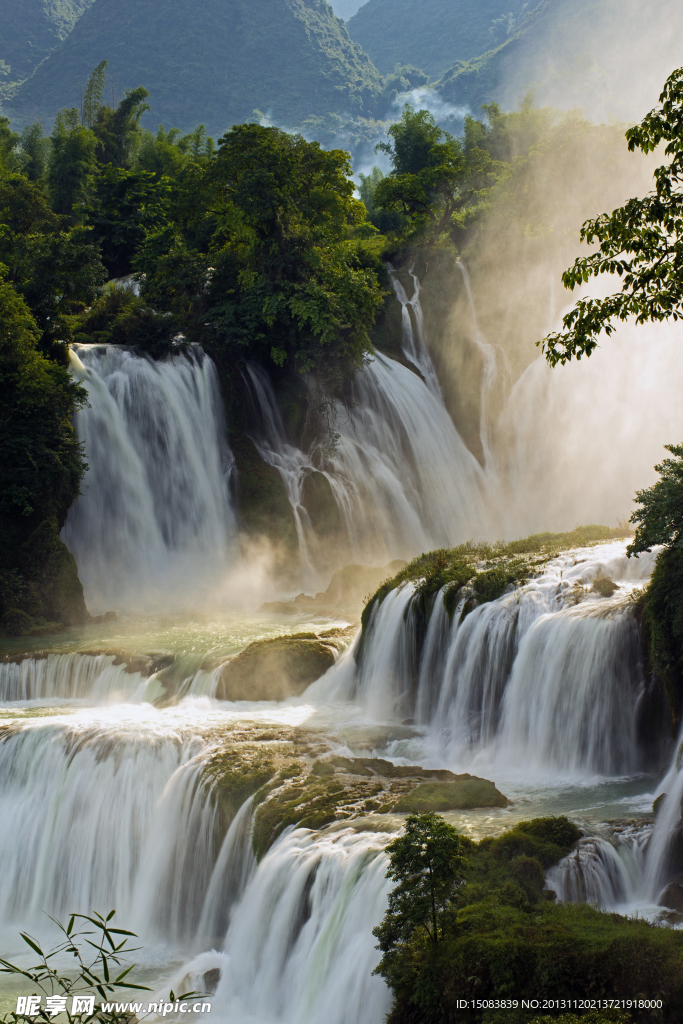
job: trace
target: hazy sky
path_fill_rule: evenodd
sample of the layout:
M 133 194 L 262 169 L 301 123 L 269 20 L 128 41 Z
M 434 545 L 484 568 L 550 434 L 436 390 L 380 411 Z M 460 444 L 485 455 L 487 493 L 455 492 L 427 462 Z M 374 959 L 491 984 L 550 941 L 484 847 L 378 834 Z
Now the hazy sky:
M 363 4 L 366 0 L 328 0 L 333 8 L 337 16 L 345 21 L 352 17 Z

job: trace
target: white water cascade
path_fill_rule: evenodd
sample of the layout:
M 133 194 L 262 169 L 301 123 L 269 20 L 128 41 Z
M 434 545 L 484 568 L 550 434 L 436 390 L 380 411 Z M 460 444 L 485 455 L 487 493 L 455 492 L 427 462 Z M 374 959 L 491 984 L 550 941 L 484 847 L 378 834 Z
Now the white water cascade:
M 262 860 L 233 915 L 224 946 L 227 959 L 214 1000 L 214 1010 L 223 1020 L 265 1024 L 375 1024 L 383 1020 L 390 1006 L 390 994 L 382 980 L 371 973 L 379 958 L 372 929 L 383 917 L 390 883 L 385 878 L 387 860 L 384 851 L 388 835 L 344 829 L 317 834 L 301 829 L 282 837 Z
M 425 629 L 418 624 L 413 584 L 394 590 L 372 612 L 366 638 L 315 686 L 316 698 L 359 700 L 375 719 L 415 717 L 427 732 L 432 755 L 456 766 L 484 752 L 498 764 L 571 773 L 625 774 L 639 769 L 641 760 L 637 736 L 638 705 L 644 689 L 637 628 L 631 612 L 630 591 L 651 572 L 653 556 L 627 560 L 622 541 L 564 554 L 547 563 L 539 577 L 462 617 L 463 599 L 450 621 L 443 602 L 444 592 L 437 594 Z M 591 595 L 590 582 L 601 572 L 619 583 L 617 592 L 611 600 Z
M 79 345 L 71 353 L 72 370 L 88 390 L 89 405 L 77 414 L 78 435 L 84 442 L 89 469 L 82 484 L 82 494 L 70 511 L 63 537 L 76 558 L 87 602 L 98 610 L 153 607 L 163 599 L 163 606 L 202 600 L 218 586 L 230 565 L 237 527 L 228 489 L 233 460 L 225 440 L 222 408 L 216 372 L 211 360 L 199 349 L 156 362 L 133 351 L 114 347 Z
M 421 284 L 412 267 L 408 272 L 413 284 L 413 294 L 410 300 L 396 272 L 391 264 L 387 264 L 393 291 L 402 308 L 402 350 L 407 359 L 420 370 L 426 384 L 437 398 L 442 399 L 442 392 L 434 366 L 426 345 L 423 313 L 420 301 Z
M 303 482 L 308 472 L 321 471 L 330 483 L 348 539 L 348 558 L 375 563 L 397 557 L 411 557 L 419 552 L 481 536 L 495 529 L 487 513 L 486 480 L 480 467 L 459 436 L 440 398 L 434 395 L 418 375 L 378 352 L 354 381 L 351 411 L 338 406 L 336 411 L 339 440 L 335 453 L 327 458 L 316 448 L 306 454 L 287 442 L 273 392 L 264 372 L 253 367 L 249 370 L 260 412 L 260 433 L 253 435 L 263 459 L 279 470 L 293 508 L 303 551 L 307 558 L 310 521 L 302 503 Z
M 588 836 L 581 839 L 574 850 L 547 873 L 547 887 L 555 891 L 558 898 L 565 902 L 588 902 L 604 909 L 614 909 L 637 902 L 641 885 L 646 846 L 651 831 L 647 826 L 638 830 L 627 829 L 615 834 L 611 840 L 598 836 Z
M 200 780 L 203 764 L 199 756 L 206 742 L 156 724 L 155 714 L 139 721 L 124 711 L 117 717 L 100 718 L 83 712 L 75 723 L 68 718 L 22 723 L 0 741 L 0 776 L 4 780 L 0 800 L 0 856 L 4 865 L 0 885 L 0 919 L 28 924 L 44 911 L 61 918 L 70 912 L 113 908 L 145 939 L 161 938 L 173 942 L 194 937 L 200 920 L 210 921 L 203 909 L 215 862 L 215 808 Z

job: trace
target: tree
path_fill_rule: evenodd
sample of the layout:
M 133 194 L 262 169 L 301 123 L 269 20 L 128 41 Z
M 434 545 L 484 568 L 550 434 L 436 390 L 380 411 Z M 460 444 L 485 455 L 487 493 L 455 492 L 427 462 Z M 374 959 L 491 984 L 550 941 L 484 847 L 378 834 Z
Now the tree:
M 52 147 L 48 178 L 53 210 L 61 215 L 73 215 L 75 207 L 86 202 L 88 198 L 92 177 L 97 172 L 96 152 L 98 141 L 93 131 L 81 124 L 78 109 L 64 109 L 58 113 L 51 136 Z
M 145 276 L 143 296 L 160 310 L 177 315 L 180 330 L 192 337 L 212 337 L 210 345 L 228 346 L 237 357 L 241 354 L 304 374 L 335 375 L 354 371 L 371 348 L 369 330 L 384 296 L 378 279 L 383 270 L 371 243 L 354 237 L 355 228 L 365 220 L 365 206 L 354 198 L 348 154 L 338 150 L 324 151 L 319 145 L 276 129 L 248 123 L 234 127 L 220 140 L 218 155 L 206 165 L 189 164 L 176 191 L 170 225 L 146 241 L 135 265 Z
M 654 468 L 661 475 L 661 479 L 651 487 L 637 492 L 635 501 L 643 507 L 632 514 L 630 522 L 637 524 L 634 540 L 627 548 L 628 557 L 644 552 L 650 552 L 653 546 L 662 545 L 683 550 L 683 445 L 666 445 L 665 447 L 675 458 L 666 459 Z
M 46 175 L 50 145 L 50 140 L 44 137 L 42 126 L 38 121 L 23 128 L 20 139 L 22 153 L 25 159 L 21 172 L 26 175 L 30 181 L 35 182 L 42 180 Z
M 627 131 L 628 149 L 650 153 L 665 141 L 665 154 L 672 159 L 655 170 L 655 190 L 643 198 L 635 198 L 609 215 L 605 213 L 583 224 L 580 238 L 589 245 L 597 244 L 597 251 L 576 261 L 562 276 L 565 287 L 572 290 L 603 274 L 617 275 L 623 283 L 620 291 L 601 300 L 589 298 L 580 299 L 563 320 L 563 331 L 551 334 L 541 343 L 549 364 L 554 365 L 592 354 L 602 331 L 609 336 L 615 329 L 615 322 L 634 317 L 638 324 L 650 321 L 678 320 L 683 313 L 683 69 L 678 69 L 669 78 L 660 97 L 660 107 L 655 109 L 638 125 Z
M 109 164 L 96 176 L 93 187 L 93 200 L 87 211 L 88 224 L 92 227 L 92 239 L 100 245 L 104 265 L 110 277 L 119 277 L 131 273 L 133 257 L 149 234 L 160 229 L 164 225 L 169 188 L 166 180 L 156 181 L 152 173 L 141 170 L 132 171 Z
M 384 955 L 376 972 L 385 976 L 401 947 L 420 931 L 433 945 L 444 939 L 446 933 L 447 911 L 464 880 L 462 872 L 465 865 L 460 834 L 437 813 L 410 814 L 406 819 L 405 832 L 386 847 L 391 859 L 386 877 L 398 883 L 389 895 L 389 907 L 383 921 L 373 932 L 379 940 L 379 947 Z
M 472 204 L 482 192 L 493 184 L 502 168 L 488 152 L 466 136 L 465 142 L 456 139 L 439 127 L 427 110 L 416 111 L 407 104 L 399 121 L 388 129 L 392 143 L 381 143 L 375 148 L 388 154 L 392 160 L 392 172 L 377 183 L 371 195 L 374 208 L 401 212 L 409 220 L 414 234 L 424 234 L 427 241 L 433 242 L 450 229 L 454 218 Z

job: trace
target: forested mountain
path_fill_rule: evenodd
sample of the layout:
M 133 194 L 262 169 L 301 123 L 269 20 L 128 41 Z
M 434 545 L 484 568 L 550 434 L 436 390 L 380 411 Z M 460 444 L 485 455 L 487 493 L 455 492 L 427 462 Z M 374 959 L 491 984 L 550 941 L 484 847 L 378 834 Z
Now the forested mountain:
M 89 7 L 93 0 L 0 0 L 0 84 L 20 81 L 28 77 L 39 63 L 67 36 L 82 13 Z
M 482 103 L 497 101 L 506 109 L 514 108 L 528 91 L 534 91 L 536 103 L 566 109 L 581 106 L 593 120 L 630 120 L 639 117 L 656 101 L 662 77 L 680 64 L 680 36 L 683 29 L 683 6 L 676 0 L 650 0 L 646 5 L 639 0 L 544 0 L 529 11 L 509 37 L 497 47 L 467 63 L 457 59 L 437 87 L 444 98 L 459 105 L 468 105 L 477 110 Z M 416 52 L 410 59 L 417 61 Z
M 384 74 L 391 72 L 396 64 L 411 64 L 420 68 L 434 79 L 443 74 L 456 60 L 467 61 L 480 55 L 503 42 L 519 23 L 524 8 L 535 5 L 524 4 L 522 0 L 369 0 L 348 23 L 349 34 L 370 56 L 378 69 Z
M 103 59 L 107 59 L 117 95 L 145 83 L 151 88 L 151 122 L 188 129 L 202 120 L 213 134 L 221 134 L 229 125 L 252 118 L 255 108 L 282 124 L 297 124 L 307 116 L 337 111 L 356 115 L 371 111 L 382 82 L 370 60 L 352 40 L 325 0 L 204 0 L 200 17 L 195 0 L 96 0 L 61 46 L 16 93 L 7 109 L 15 122 L 53 115 L 60 107 L 79 105 L 79 85 Z

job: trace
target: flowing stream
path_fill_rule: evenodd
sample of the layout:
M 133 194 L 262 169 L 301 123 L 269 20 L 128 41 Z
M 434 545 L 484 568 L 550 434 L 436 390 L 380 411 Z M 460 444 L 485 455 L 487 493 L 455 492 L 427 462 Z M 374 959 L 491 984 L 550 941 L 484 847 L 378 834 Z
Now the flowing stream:
M 379 959 L 372 930 L 384 914 L 388 889 L 385 848 L 403 818 L 379 813 L 317 829 L 287 828 L 258 861 L 252 841 L 255 807 L 250 797 L 227 811 L 209 770 L 218 754 L 230 765 L 249 742 L 271 753 L 291 735 L 340 753 L 469 772 L 491 779 L 512 800 L 510 807 L 452 813 L 449 819 L 475 839 L 539 814 L 570 814 L 585 832 L 576 849 L 547 875 L 557 897 L 661 917 L 660 892 L 673 881 L 683 845 L 683 757 L 662 726 L 653 735 L 633 597 L 652 571 L 654 554 L 628 560 L 622 540 L 565 552 L 540 565 L 536 576 L 466 613 L 464 601 L 450 611 L 441 590 L 422 608 L 411 583 L 392 591 L 372 609 L 362 645 L 358 636 L 332 668 L 302 695 L 285 702 L 226 702 L 215 699 L 218 666 L 255 640 L 350 623 L 253 613 L 260 568 L 242 555 L 233 498 L 235 465 L 226 437 L 216 369 L 199 348 L 157 363 L 131 350 L 79 345 L 72 354 L 72 368 L 88 389 L 89 405 L 77 417 L 90 468 L 63 535 L 77 559 L 91 611 L 117 610 L 120 618 L 55 635 L 4 641 L 0 672 L 0 956 L 21 960 L 19 928 L 50 934 L 46 914 L 117 910 L 117 920 L 140 934 L 142 980 L 158 993 L 210 986 L 213 1018 L 233 1024 L 381 1024 L 390 1006 L 389 992 L 372 970 Z M 478 334 L 484 367 L 481 401 L 485 468 L 470 454 L 447 413 L 429 352 L 416 276 L 411 299 L 393 271 L 392 285 L 401 309 L 404 364 L 377 352 L 355 379 L 351 399 L 334 407 L 335 445 L 300 446 L 286 429 L 271 379 L 255 365 L 243 369 L 253 408 L 251 436 L 263 460 L 277 470 L 295 517 L 303 579 L 319 582 L 325 538 L 318 536 L 305 500 L 307 477 L 322 474 L 337 506 L 342 537 L 334 540 L 337 557 L 374 565 L 475 538 L 493 539 L 521 518 L 515 505 L 500 507 L 500 473 L 518 487 L 532 479 L 531 414 L 519 409 L 542 384 L 542 371 L 531 367 L 499 421 L 517 409 L 505 457 L 494 449 L 492 400 L 497 352 Z M 598 575 L 613 579 L 617 590 L 607 599 L 591 588 Z M 0 1005 L 11 1010 L 16 989 L 1 982 Z M 654 819 L 652 800 L 665 793 Z

